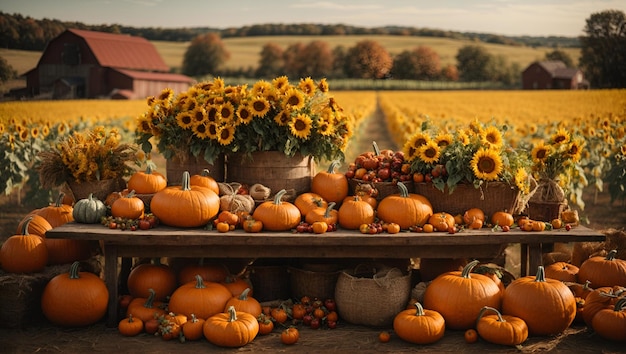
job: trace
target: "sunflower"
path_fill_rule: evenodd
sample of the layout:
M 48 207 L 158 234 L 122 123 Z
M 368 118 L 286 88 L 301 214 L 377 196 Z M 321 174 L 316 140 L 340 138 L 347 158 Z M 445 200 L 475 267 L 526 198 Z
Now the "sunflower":
M 564 129 L 560 128 L 562 129 L 559 129 L 551 136 L 550 141 L 556 145 L 561 144 L 565 144 L 569 142 L 570 140 L 570 135 L 568 131 Z
M 299 85 L 298 83 L 298 88 L 304 92 L 307 96 L 312 97 L 315 93 L 316 89 L 316 85 L 314 81 L 314 80 L 309 77 L 300 80 Z
M 575 163 L 579 161 L 580 161 L 581 157 L 582 149 L 584 145 L 584 141 L 580 140 L 576 139 L 578 140 L 573 140 L 569 146 L 566 155 Z
M 183 111 L 176 115 L 176 119 L 178 126 L 179 126 L 184 129 L 189 129 L 192 127 L 193 123 L 193 117 L 191 116 L 191 112 L 187 111 Z
M 222 78 L 218 77 L 215 77 L 211 86 L 210 89 L 214 91 L 218 91 L 223 90 L 225 86 L 225 82 Z
M 319 91 L 325 93 L 329 91 L 329 86 L 325 78 L 323 78 L 319 81 L 318 86 Z
M 211 139 L 215 140 L 219 139 L 218 138 L 219 125 L 215 122 L 208 122 L 206 129 L 206 136 Z
M 192 130 L 193 134 L 201 139 L 209 138 L 208 130 L 208 126 L 206 125 L 211 124 L 208 122 L 202 122 L 192 127 Z
M 252 97 L 253 96 L 262 96 L 264 95 L 266 91 L 268 91 L 272 89 L 272 84 L 264 80 L 258 80 L 253 86 L 251 90 Z
M 219 111 L 221 115 L 222 119 L 231 119 L 234 117 L 235 109 L 232 103 L 230 102 L 225 102 L 225 103 L 221 105 Z
M 453 136 L 451 134 L 447 133 L 439 133 L 434 140 L 438 147 L 445 147 L 451 144 L 453 140 Z
M 460 130 L 457 132 L 457 136 L 456 138 L 459 143 L 464 146 L 467 146 L 470 142 L 469 136 L 468 135 L 465 130 Z
M 33 127 L 30 132 L 30 134 L 33 139 L 37 139 L 40 133 L 40 131 L 38 127 Z
M 234 140 L 235 134 L 235 127 L 233 126 L 222 126 L 218 131 L 218 136 L 217 140 L 220 144 L 224 146 L 228 145 Z
M 287 126 L 291 120 L 291 110 L 287 109 L 282 110 L 274 117 L 274 121 L 280 126 Z
M 207 120 L 207 113 L 203 106 L 197 106 L 194 110 L 190 112 L 190 115 L 192 119 L 192 123 L 191 124 L 195 126 L 201 124 Z
M 481 141 L 489 147 L 494 148 L 500 148 L 503 144 L 503 140 L 502 135 L 499 129 L 495 126 L 490 126 L 483 130 L 481 137 Z
M 293 135 L 297 137 L 305 140 L 309 138 L 311 132 L 312 124 L 312 119 L 308 115 L 301 113 L 294 117 L 289 123 L 290 130 Z
M 534 147 L 531 152 L 531 156 L 534 163 L 536 163 L 545 162 L 549 156 L 552 149 L 551 146 L 546 144 L 542 141 Z
M 434 141 L 432 140 L 421 146 L 418 150 L 418 157 L 426 163 L 431 164 L 438 163 L 441 151 L 439 145 Z
M 626 144 L 622 144 L 624 145 L 621 145 L 620 150 L 621 155 L 625 155 L 626 157 Z
M 499 175 L 503 170 L 503 163 L 501 158 L 497 151 L 490 149 L 480 148 L 474 155 L 470 164 L 475 176 L 480 179 L 491 181 L 497 180 Z
M 30 137 L 30 131 L 27 129 L 22 129 L 19 133 L 20 140 L 25 141 Z
M 324 120 L 322 120 L 318 122 L 318 126 L 317 131 L 320 135 L 325 136 L 329 136 L 333 134 L 334 132 L 334 125 L 328 121 Z
M 303 92 L 294 88 L 291 88 L 286 91 L 284 95 L 284 99 L 285 105 L 290 107 L 293 109 L 299 109 L 303 107 L 305 103 L 305 98 Z
M 272 80 L 272 85 L 277 91 L 282 93 L 284 92 L 290 87 L 288 77 L 286 76 L 279 76 L 281 77 L 277 77 Z
M 252 108 L 252 112 L 253 116 L 258 117 L 262 117 L 269 112 L 270 108 L 270 103 L 262 96 L 256 96 L 252 101 L 251 105 L 249 106 Z
M 248 124 L 252 121 L 253 117 L 253 113 L 252 112 L 248 106 L 244 104 L 243 104 L 238 107 L 236 112 L 237 116 L 243 124 Z
M 5 134 L 3 133 L 7 130 L 6 129 L 4 124 L 0 122 L 0 134 Z
M 528 173 L 525 168 L 518 168 L 514 176 L 514 182 L 518 189 L 524 194 L 528 194 L 530 191 L 530 181 Z
M 166 88 L 162 90 L 157 99 L 158 100 L 162 102 L 164 101 L 168 101 L 169 102 L 174 96 L 174 91 L 170 88 Z
M 50 132 L 50 129 L 48 124 L 47 123 L 42 126 L 41 133 L 44 138 L 48 136 Z
M 205 111 L 206 109 L 206 119 L 210 122 L 218 122 L 219 120 L 219 106 L 217 106 L 212 104 L 207 106 L 206 105 Z

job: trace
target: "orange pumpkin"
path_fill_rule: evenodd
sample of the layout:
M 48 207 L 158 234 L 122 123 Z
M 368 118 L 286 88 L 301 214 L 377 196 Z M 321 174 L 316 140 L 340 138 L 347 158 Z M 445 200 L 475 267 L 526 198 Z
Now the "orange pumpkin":
M 208 169 L 204 169 L 200 174 L 192 175 L 190 178 L 190 185 L 195 186 L 193 185 L 205 187 L 213 191 L 219 195 L 220 191 L 219 190 L 219 186 L 216 180 L 210 175 L 210 171 Z
M 311 182 L 311 192 L 315 193 L 319 195 L 328 202 L 333 202 L 340 203 L 348 194 L 348 182 L 345 174 L 336 172 L 335 169 L 339 166 L 339 162 L 335 160 L 331 162 L 327 171 L 320 171 L 314 176 Z
M 256 207 L 252 215 L 254 219 L 262 222 L 264 230 L 275 231 L 286 231 L 296 227 L 301 221 L 302 217 L 299 209 L 291 203 L 286 201 L 282 201 L 283 194 L 286 194 L 286 190 L 282 189 L 275 196 L 273 201 L 266 201 Z
M 312 210 L 316 208 L 325 208 L 328 206 L 328 202 L 326 201 L 318 194 L 310 192 L 299 194 L 294 201 L 294 205 L 298 208 L 303 216 L 305 216 Z
M 159 258 L 155 258 L 149 263 L 142 263 L 133 268 L 129 274 L 127 282 L 128 290 L 133 297 L 148 298 L 150 294 L 150 288 L 156 292 L 156 300 L 162 301 L 173 292 L 176 287 L 176 276 L 173 270 L 170 266 L 161 263 Z
M 598 256 L 592 257 L 584 261 L 581 265 L 578 274 L 578 278 L 580 282 L 590 281 L 591 287 L 595 288 L 607 286 L 626 286 L 626 260 L 615 258 L 618 250 L 611 250 L 606 257 Z
M 417 194 L 409 193 L 407 188 L 402 182 L 398 182 L 397 185 L 400 193 L 387 196 L 380 201 L 377 210 L 377 215 L 383 222 L 390 223 L 399 224 L 401 229 L 407 229 L 412 226 L 422 226 L 426 223 L 433 213 L 432 206 L 426 198 Z
M 338 223 L 342 228 L 350 230 L 359 230 L 360 225 L 374 222 L 375 216 L 374 210 L 370 204 L 364 201 L 359 196 L 355 196 L 350 200 L 344 201 L 338 211 Z
M 491 219 L 491 223 L 494 225 L 511 227 L 514 223 L 514 218 L 512 214 L 504 211 L 497 211 L 492 215 Z
M 394 317 L 393 326 L 395 333 L 402 339 L 408 342 L 416 344 L 430 344 L 438 341 L 444 336 L 445 330 L 445 321 L 443 316 L 435 310 L 425 310 L 419 302 L 414 302 L 415 309 L 407 309 L 400 312 Z
M 335 202 L 330 202 L 326 208 L 316 208 L 308 212 L 305 216 L 305 221 L 310 224 L 320 221 L 322 221 L 329 225 L 337 223 L 338 219 L 338 211 L 334 208 L 336 204 Z
M 230 306 L 234 307 L 236 311 L 246 312 L 251 314 L 256 317 L 259 317 L 262 313 L 262 309 L 260 303 L 255 298 L 250 295 L 250 288 L 247 288 L 237 296 L 234 296 L 229 300 L 227 302 L 224 310 L 227 311 Z
M 183 335 L 186 340 L 198 340 L 203 338 L 203 329 L 205 320 L 201 318 L 197 318 L 193 313 L 190 319 L 182 325 L 182 331 Z
M 8 238 L 0 247 L 0 264 L 5 271 L 9 273 L 30 273 L 43 271 L 48 261 L 48 251 L 42 238 L 39 235 L 29 234 L 28 229 L 33 217 L 29 217 L 24 224 L 21 232 Z
M 182 314 L 189 317 L 193 314 L 200 318 L 208 318 L 224 311 L 225 304 L 232 298 L 232 294 L 224 285 L 213 282 L 204 282 L 201 277 L 196 276 L 196 282 L 191 282 L 183 285 L 176 289 L 170 298 L 169 305 L 169 310 L 177 314 Z
M 455 221 L 454 216 L 448 213 L 444 212 L 438 212 L 431 215 L 428 220 L 428 223 L 432 225 L 438 231 L 447 231 L 451 227 L 455 227 Z
M 146 298 L 134 298 L 129 304 L 126 312 L 126 316 L 133 316 L 138 319 L 142 320 L 143 322 L 147 322 L 151 319 L 157 316 L 165 315 L 164 304 L 163 302 L 157 301 L 155 299 L 156 294 L 153 289 L 149 289 L 149 296 Z
M 129 194 L 118 199 L 112 204 L 111 209 L 111 215 L 115 217 L 119 217 L 127 219 L 137 219 L 141 218 L 144 214 L 145 209 L 145 205 L 143 201 L 139 198 L 135 196 L 135 190 L 131 190 Z
M 23 218 L 18 224 L 16 234 L 20 234 L 25 228 L 26 223 L 28 222 L 28 230 L 29 234 L 39 236 L 45 239 L 46 231 L 47 231 L 53 228 L 46 219 L 41 216 L 34 213 L 31 213 Z
M 227 347 L 241 347 L 253 341 L 259 332 L 259 324 L 257 319 L 249 313 L 241 312 L 236 311 L 234 307 L 230 306 L 226 312 L 218 313 L 208 318 L 204 323 L 203 332 L 206 339 L 211 343 L 218 346 Z
M 129 179 L 127 183 L 128 190 L 133 190 L 139 194 L 153 194 L 167 187 L 167 182 L 166 177 L 162 174 L 158 172 L 154 171 L 154 165 L 150 163 L 147 166 L 145 171 L 138 171 L 134 173 Z
M 189 174 L 186 170 L 183 174 L 181 186 L 170 186 L 156 193 L 151 200 L 150 207 L 151 211 L 163 224 L 176 227 L 197 227 L 205 225 L 219 213 L 220 201 L 218 195 L 213 191 L 204 187 L 190 185 L 190 178 Z
M 556 262 L 545 267 L 545 277 L 567 282 L 577 282 L 577 275 L 579 271 L 579 268 L 573 265 L 566 262 Z
M 54 228 L 62 225 L 68 222 L 74 221 L 73 216 L 73 207 L 69 205 L 62 203 L 65 193 L 60 193 L 56 199 L 55 203 L 40 209 L 36 210 L 35 213 L 40 216 L 47 220 L 50 225 Z

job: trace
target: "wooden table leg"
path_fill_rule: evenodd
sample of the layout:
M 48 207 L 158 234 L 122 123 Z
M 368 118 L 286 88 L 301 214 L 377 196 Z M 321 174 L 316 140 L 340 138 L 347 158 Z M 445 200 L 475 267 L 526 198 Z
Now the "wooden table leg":
M 113 245 L 105 245 L 104 249 L 105 259 L 105 280 L 109 295 L 108 308 L 108 313 L 106 321 L 106 327 L 116 327 L 118 323 L 118 256 L 117 247 Z
M 542 257 L 543 257 L 542 248 L 542 244 L 528 244 L 528 271 L 527 275 L 536 275 L 537 273 L 538 266 L 543 264 Z
M 528 244 L 520 244 L 520 276 L 522 277 L 528 275 Z

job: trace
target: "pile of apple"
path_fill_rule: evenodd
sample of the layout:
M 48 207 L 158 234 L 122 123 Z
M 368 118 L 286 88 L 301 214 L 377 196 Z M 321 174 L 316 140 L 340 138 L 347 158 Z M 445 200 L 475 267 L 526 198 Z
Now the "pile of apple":
M 390 149 L 379 150 L 376 142 L 373 142 L 374 152 L 370 151 L 362 153 L 356 157 L 354 162 L 349 165 L 345 175 L 348 179 L 356 179 L 368 182 L 383 182 L 412 181 L 411 164 L 405 161 L 404 151 L 394 151 Z

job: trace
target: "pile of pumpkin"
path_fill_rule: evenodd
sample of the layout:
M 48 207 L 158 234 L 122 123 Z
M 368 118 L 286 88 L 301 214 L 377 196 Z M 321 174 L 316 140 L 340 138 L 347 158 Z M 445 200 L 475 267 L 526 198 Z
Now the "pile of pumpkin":
M 479 336 L 490 343 L 515 346 L 522 344 L 530 336 L 545 336 L 559 334 L 576 321 L 586 324 L 600 337 L 614 341 L 626 341 L 626 261 L 615 258 L 615 251 L 610 251 L 606 257 L 592 257 L 583 262 L 580 268 L 561 262 L 538 268 L 537 275 L 518 278 L 505 287 L 496 274 L 479 274 L 471 272 L 479 261 L 470 262 L 460 271 L 446 272 L 436 277 L 424 290 L 420 299 L 412 299 L 409 308 L 397 315 L 394 321 L 394 330 L 397 336 L 409 342 L 420 344 L 434 343 L 443 337 L 446 328 L 465 331 L 466 342 L 475 342 Z

